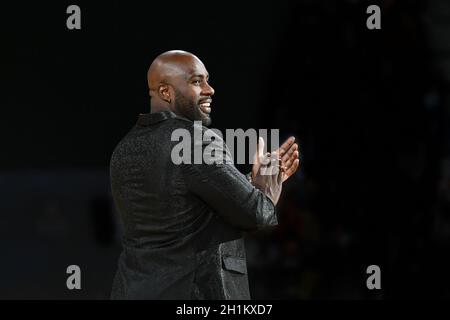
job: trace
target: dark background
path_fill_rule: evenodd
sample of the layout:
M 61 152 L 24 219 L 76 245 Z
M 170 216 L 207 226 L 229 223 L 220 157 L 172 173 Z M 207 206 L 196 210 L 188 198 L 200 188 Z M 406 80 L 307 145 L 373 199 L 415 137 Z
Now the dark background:
M 279 128 L 283 138 L 295 134 L 301 147 L 302 169 L 286 183 L 279 205 L 281 224 L 273 230 L 250 234 L 246 242 L 252 299 L 355 299 L 450 298 L 450 281 L 450 147 L 450 2 L 445 0 L 413 1 L 280 0 L 268 2 L 251 1 L 142 2 L 114 1 L 102 2 L 20 3 L 1 7 L 0 22 L 1 56 L 0 177 L 0 299 L 107 299 L 120 250 L 121 227 L 110 195 L 108 165 L 113 148 L 136 121 L 138 114 L 150 111 L 145 72 L 153 59 L 166 50 L 181 49 L 193 52 L 206 64 L 215 91 L 213 125 L 218 128 Z M 66 289 L 66 268 L 73 263 L 82 269 L 82 291 L 71 291 Z M 381 5 L 381 30 L 366 29 L 366 7 L 371 4 Z M 66 29 L 66 8 L 72 3 L 81 7 L 81 30 Z M 366 268 L 373 264 L 380 266 L 382 290 L 366 289 Z M 245 172 L 249 167 L 238 167 Z

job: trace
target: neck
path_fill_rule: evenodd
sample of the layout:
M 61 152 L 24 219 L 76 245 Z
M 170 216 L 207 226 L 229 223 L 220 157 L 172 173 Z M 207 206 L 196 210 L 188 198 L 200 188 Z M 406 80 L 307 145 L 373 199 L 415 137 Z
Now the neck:
M 157 104 L 155 105 L 151 105 L 151 108 L 150 113 L 155 113 L 165 111 L 171 111 L 171 110 L 170 106 L 166 105 L 168 106 L 159 105 L 161 104 Z

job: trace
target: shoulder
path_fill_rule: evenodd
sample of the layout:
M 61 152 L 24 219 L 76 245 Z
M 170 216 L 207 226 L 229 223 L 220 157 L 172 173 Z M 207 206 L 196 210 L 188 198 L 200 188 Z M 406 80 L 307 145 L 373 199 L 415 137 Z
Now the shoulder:
M 192 121 L 186 120 L 182 118 L 175 118 L 168 120 L 168 126 L 172 131 L 172 137 L 178 140 L 182 137 L 183 138 L 190 138 L 193 142 L 197 142 L 202 141 L 203 143 L 212 141 L 219 142 L 223 142 L 223 136 L 220 130 L 213 128 L 209 128 L 204 126 L 201 121 Z

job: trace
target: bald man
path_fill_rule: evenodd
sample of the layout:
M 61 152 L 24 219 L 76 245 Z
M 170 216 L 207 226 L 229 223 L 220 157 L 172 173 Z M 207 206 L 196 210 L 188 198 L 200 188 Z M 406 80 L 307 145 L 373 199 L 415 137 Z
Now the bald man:
M 163 53 L 152 62 L 147 74 L 151 104 L 151 113 L 139 115 L 137 123 L 119 143 L 113 153 L 110 164 L 111 184 L 113 197 L 124 226 L 123 250 L 120 256 L 111 294 L 111 299 L 250 299 L 243 233 L 263 227 L 276 225 L 278 221 L 275 207 L 280 195 L 283 182 L 298 169 L 298 147 L 293 138 L 288 139 L 278 151 L 282 169 L 272 175 L 260 174 L 261 160 L 265 157 L 261 140 L 250 180 L 236 169 L 223 140 L 215 141 L 225 160 L 221 164 L 189 163 L 175 164 L 172 160 L 172 149 L 178 142 L 171 139 L 173 132 L 178 129 L 185 129 L 194 137 L 195 121 L 201 121 L 203 131 L 211 124 L 212 98 L 215 90 L 208 84 L 209 75 L 203 63 L 191 53 L 177 50 Z

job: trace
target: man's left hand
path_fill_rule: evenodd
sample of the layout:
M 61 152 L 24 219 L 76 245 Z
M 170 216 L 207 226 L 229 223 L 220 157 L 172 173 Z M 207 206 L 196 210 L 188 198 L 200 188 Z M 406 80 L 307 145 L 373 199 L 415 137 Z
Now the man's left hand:
M 277 151 L 276 151 L 280 160 L 281 178 L 283 183 L 284 182 L 297 171 L 300 162 L 299 157 L 298 145 L 295 142 L 295 138 L 292 136 L 286 140 Z M 254 162 L 252 170 L 252 179 L 255 178 L 261 165 L 260 159 L 263 155 L 264 147 L 264 141 L 260 138 L 257 148 L 257 151 L 254 158 Z
M 278 150 L 279 156 L 281 158 L 282 182 L 285 181 L 297 171 L 300 162 L 299 157 L 298 144 L 293 142 L 295 142 L 295 138 L 292 136 L 286 140 Z

